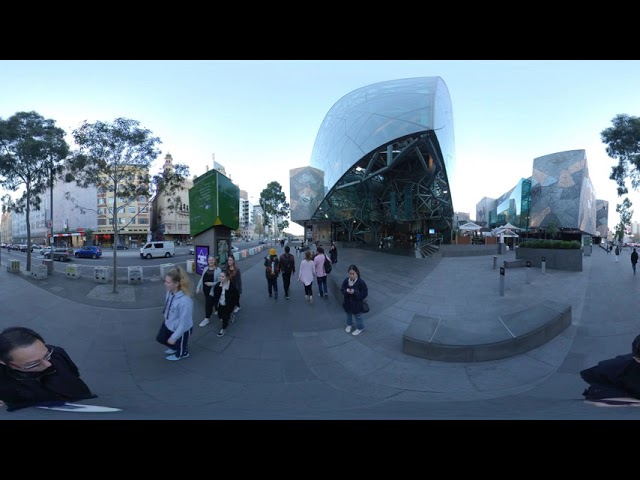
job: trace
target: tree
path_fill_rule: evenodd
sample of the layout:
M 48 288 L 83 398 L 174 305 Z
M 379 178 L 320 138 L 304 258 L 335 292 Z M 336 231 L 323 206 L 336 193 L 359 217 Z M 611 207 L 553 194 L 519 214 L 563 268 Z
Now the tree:
M 282 190 L 281 185 L 276 181 L 271 181 L 261 193 L 260 196 L 259 203 L 265 213 L 264 220 L 264 226 L 272 225 L 275 227 L 274 236 L 277 236 L 277 227 L 282 225 L 286 222 L 289 223 L 286 220 L 279 222 L 278 219 L 288 218 L 290 206 L 286 200 L 286 196 Z
M 40 209 L 41 196 L 50 186 L 51 194 L 55 176 L 61 171 L 63 160 L 69 155 L 70 147 L 64 139 L 65 131 L 56 127 L 54 120 L 46 119 L 34 111 L 29 112 L 18 112 L 7 120 L 0 119 L 0 185 L 11 191 L 17 191 L 20 187 L 24 188 L 20 197 L 14 202 L 5 202 L 2 208 L 19 213 L 25 213 L 27 236 L 27 244 L 31 246 L 31 232 L 30 211 Z M 27 248 L 27 270 L 31 270 L 31 249 Z M 53 197 L 51 203 L 53 207 Z
M 114 228 L 114 246 L 119 243 L 118 237 L 120 230 L 126 226 L 119 226 L 118 217 L 118 208 L 125 207 L 142 196 L 149 198 L 163 191 L 170 195 L 181 189 L 189 169 L 184 165 L 174 165 L 174 169 L 163 169 L 159 174 L 150 179 L 149 170 L 151 165 L 161 152 L 155 147 L 162 142 L 158 137 L 153 136 L 151 131 L 140 127 L 137 121 L 124 118 L 116 118 L 113 123 L 97 122 L 92 124 L 84 122 L 81 127 L 73 131 L 73 137 L 78 149 L 68 160 L 65 181 L 70 182 L 75 181 L 78 186 L 86 188 L 92 186 L 111 192 L 117 192 L 113 197 L 113 204 L 107 210 Z M 117 249 L 113 249 L 113 293 L 117 293 Z M 172 202 L 172 208 L 177 208 L 181 199 L 175 198 Z M 118 205 L 118 198 L 123 198 L 126 202 Z M 81 206 L 76 204 L 76 208 L 90 208 Z
M 631 226 L 631 221 L 634 213 L 631 209 L 632 204 L 628 198 L 625 198 L 622 204 L 616 205 L 616 212 L 620 214 L 620 221 L 616 227 L 616 236 L 621 243 L 623 241 L 626 228 Z
M 550 235 L 552 239 L 555 239 L 557 234 L 559 231 L 559 226 L 557 222 L 556 221 L 552 221 L 547 224 L 546 228 L 546 232 Z
M 617 183 L 617 188 L 618 196 L 621 196 L 629 192 L 626 185 L 628 179 L 633 189 L 637 191 L 640 186 L 640 118 L 622 114 L 619 114 L 612 120 L 613 126 L 602 131 L 601 136 L 602 142 L 606 144 L 606 152 L 610 157 L 618 160 L 618 165 L 612 167 L 612 172 L 609 178 Z

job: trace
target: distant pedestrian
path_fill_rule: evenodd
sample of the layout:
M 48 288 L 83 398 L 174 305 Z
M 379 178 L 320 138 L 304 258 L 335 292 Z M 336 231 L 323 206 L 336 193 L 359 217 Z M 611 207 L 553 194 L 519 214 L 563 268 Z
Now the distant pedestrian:
M 207 268 L 204 269 L 202 275 L 196 288 L 196 294 L 198 294 L 202 291 L 205 297 L 205 317 L 198 326 L 203 327 L 209 324 L 211 316 L 214 311 L 213 293 L 212 289 L 215 283 L 218 282 L 221 270 L 217 265 L 217 260 L 214 256 L 210 255 L 207 258 Z
M 264 264 L 265 268 L 265 274 L 267 282 L 269 298 L 275 297 L 276 301 L 278 298 L 278 286 L 277 282 L 280 271 L 279 263 L 279 259 L 276 253 L 275 248 L 271 248 L 269 256 L 265 258 Z
M 241 269 L 236 265 L 235 257 L 232 255 L 227 258 L 226 265 L 221 269 L 227 272 L 230 282 L 235 286 L 238 291 L 238 296 L 237 305 L 234 307 L 233 312 L 234 314 L 238 313 L 241 308 L 240 303 L 240 297 L 242 294 L 242 282 Z
M 337 248 L 333 241 L 332 240 L 331 245 L 329 251 L 329 256 L 332 263 L 332 264 L 336 264 L 338 260 L 338 253 Z
M 635 248 L 634 248 L 632 253 L 631 254 L 631 262 L 634 276 L 636 273 L 636 265 L 638 261 L 638 254 Z
M 230 320 L 234 321 L 233 312 L 234 308 L 237 304 L 238 298 L 238 292 L 234 285 L 230 281 L 226 272 L 221 272 L 219 280 L 215 285 L 213 289 L 214 293 L 214 303 L 223 326 L 216 336 L 220 337 L 224 336 Z
M 615 250 L 615 262 L 617 262 L 619 261 L 620 249 L 619 245 L 616 245 Z
M 364 329 L 364 322 L 362 317 L 363 309 L 363 301 L 368 295 L 368 289 L 366 284 L 361 277 L 357 266 L 352 264 L 348 269 L 348 276 L 342 283 L 341 288 L 344 298 L 343 307 L 347 315 L 345 331 L 355 336 L 359 335 Z M 353 316 L 356 320 L 356 329 L 352 331 L 353 325 Z
M 61 347 L 45 343 L 41 335 L 26 327 L 18 326 L 7 328 L 0 333 L 0 406 L 6 405 L 8 412 L 49 402 L 72 402 L 96 397 L 80 377 L 79 369 L 65 350 Z
M 292 274 L 295 273 L 295 260 L 294 256 L 290 254 L 290 249 L 289 245 L 284 247 L 285 253 L 281 255 L 279 259 L 280 269 L 282 276 L 285 297 L 288 301 L 289 297 L 290 282 Z
M 167 360 L 172 361 L 180 360 L 189 356 L 188 347 L 188 342 L 193 329 L 193 301 L 191 297 L 191 288 L 189 278 L 183 268 L 177 267 L 168 272 L 164 278 L 164 284 L 166 289 L 165 304 L 163 311 L 163 322 L 156 337 L 158 342 L 169 347 L 165 352 Z
M 313 303 L 313 296 L 312 287 L 315 275 L 315 266 L 312 257 L 311 249 L 304 252 L 305 258 L 301 261 L 298 276 L 298 281 L 303 283 L 304 287 L 305 294 L 305 298 L 310 304 Z
M 317 253 L 313 260 L 315 266 L 315 270 L 318 286 L 319 293 L 319 297 L 323 297 L 328 298 L 327 281 L 327 274 L 324 267 L 324 264 L 327 257 L 325 256 L 323 247 L 319 246 L 321 247 L 317 247 Z

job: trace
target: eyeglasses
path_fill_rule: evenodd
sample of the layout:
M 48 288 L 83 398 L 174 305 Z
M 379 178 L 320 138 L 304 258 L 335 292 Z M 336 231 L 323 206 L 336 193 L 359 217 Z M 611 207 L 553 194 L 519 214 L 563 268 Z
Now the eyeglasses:
M 25 370 L 29 370 L 35 368 L 39 366 L 46 361 L 49 361 L 55 349 L 51 348 L 48 352 L 45 357 L 44 357 L 40 360 L 35 362 L 35 363 L 28 364 L 24 366 L 20 366 L 21 369 Z

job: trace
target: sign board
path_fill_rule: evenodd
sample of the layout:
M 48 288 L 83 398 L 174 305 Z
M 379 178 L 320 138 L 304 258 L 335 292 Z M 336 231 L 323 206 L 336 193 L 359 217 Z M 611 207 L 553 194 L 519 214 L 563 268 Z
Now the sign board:
M 207 258 L 209 255 L 209 245 L 195 245 L 196 269 L 196 274 L 202 275 L 203 271 L 207 268 L 208 263 Z

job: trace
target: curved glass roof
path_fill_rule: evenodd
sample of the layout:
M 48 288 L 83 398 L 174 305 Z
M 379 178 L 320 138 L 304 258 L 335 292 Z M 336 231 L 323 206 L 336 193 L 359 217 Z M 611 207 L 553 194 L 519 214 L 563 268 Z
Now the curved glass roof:
M 451 228 L 453 213 L 449 181 L 454 170 L 454 140 L 451 103 L 447 87 L 441 77 L 419 77 L 381 82 L 360 88 L 344 96 L 328 112 L 319 129 L 311 156 L 310 166 L 292 171 L 292 184 L 300 197 L 295 209 L 292 199 L 291 220 L 298 222 L 331 222 L 350 239 L 370 239 L 380 237 L 395 222 L 409 222 L 412 230 L 437 228 L 440 233 Z

